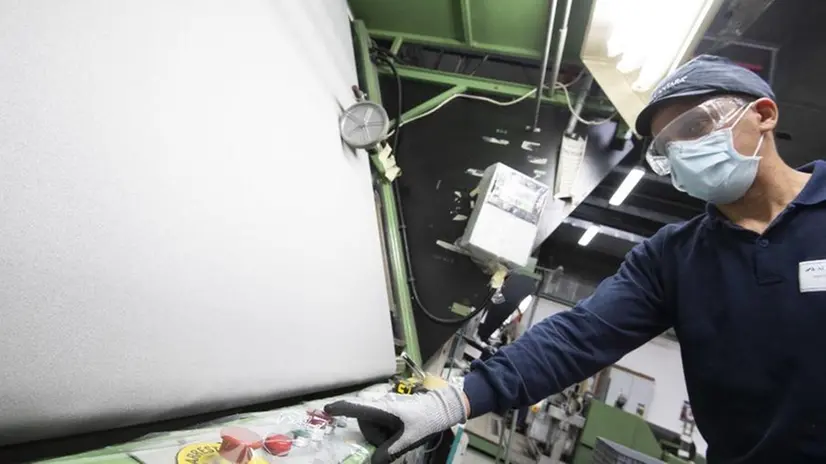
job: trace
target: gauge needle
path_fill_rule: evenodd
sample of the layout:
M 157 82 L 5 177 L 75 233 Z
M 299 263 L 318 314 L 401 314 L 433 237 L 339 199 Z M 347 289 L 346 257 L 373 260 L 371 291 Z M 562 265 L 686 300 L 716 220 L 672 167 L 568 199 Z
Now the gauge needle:
M 346 113 L 346 117 L 358 125 L 362 122 L 358 120 L 353 113 L 349 112 Z

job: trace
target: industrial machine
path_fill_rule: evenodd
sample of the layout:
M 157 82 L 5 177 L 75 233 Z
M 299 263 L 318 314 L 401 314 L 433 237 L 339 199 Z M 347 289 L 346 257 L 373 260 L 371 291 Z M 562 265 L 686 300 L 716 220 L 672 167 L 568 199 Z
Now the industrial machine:
M 634 89 L 632 102 L 617 93 L 621 81 L 668 71 L 639 65 L 612 79 L 623 53 L 602 57 L 613 16 L 604 2 L 528 2 L 515 18 L 510 8 L 480 6 L 474 19 L 462 1 L 462 18 L 420 22 L 382 27 L 383 21 L 405 19 L 405 13 L 372 14 L 364 8 L 443 8 L 440 3 L 329 1 L 321 11 L 314 2 L 188 2 L 145 0 L 141 4 L 45 1 L 4 3 L 0 8 L 4 72 L 0 74 L 0 166 L 0 351 L 5 362 L 0 374 L 0 462 L 28 462 L 71 454 L 60 462 L 200 462 L 232 449 L 238 462 L 287 457 L 357 464 L 369 459 L 370 449 L 352 423 L 343 426 L 316 412 L 320 405 L 342 395 L 377 394 L 361 383 L 401 376 L 379 388 L 413 395 L 420 387 L 393 349 L 404 347 L 411 365 L 423 365 L 415 314 L 426 312 L 415 291 L 397 178 L 403 175 L 395 159 L 401 129 L 459 97 L 504 107 L 529 100 L 533 110 L 512 142 L 530 168 L 517 169 L 509 159 L 481 164 L 468 175 L 479 179 L 465 228 L 447 241 L 450 249 L 468 256 L 491 275 L 494 302 L 484 323 L 480 311 L 447 322 L 460 330 L 448 360 L 435 368 L 450 380 L 468 366 L 455 356 L 477 346 L 480 356 L 497 348 L 486 343 L 529 292 L 533 251 L 574 207 L 567 194 L 554 198 L 552 163 L 542 152 L 554 154 L 549 131 L 539 134 L 540 105 L 554 105 L 580 121 L 582 112 L 599 115 L 606 148 L 628 132 L 616 113 L 630 124 L 646 90 Z M 639 423 L 595 403 L 586 409 L 577 392 L 568 392 L 536 409 L 527 432 L 545 458 L 586 463 L 599 436 L 656 453 L 646 433 L 620 438 L 596 424 L 611 420 L 635 431 Z M 452 73 L 416 67 L 399 56 L 406 40 L 470 50 L 482 64 L 504 54 L 538 62 L 540 82 L 511 83 L 475 76 L 463 57 Z M 563 56 L 579 57 L 583 42 L 588 52 L 574 73 L 590 69 L 611 98 L 626 103 L 616 109 L 604 95 L 590 95 L 593 80 L 586 76 L 581 89 L 562 84 Z M 447 89 L 427 99 L 382 101 L 382 85 L 421 80 Z M 605 148 L 605 154 L 570 171 L 600 173 L 571 191 L 588 193 L 627 153 Z M 469 426 L 456 428 L 442 446 L 446 462 L 458 462 L 465 447 L 476 439 Z M 510 421 L 494 417 L 496 445 L 517 445 L 518 413 Z M 703 25 L 716 9 L 709 7 L 686 15 L 691 25 Z M 524 280 L 518 296 L 508 296 L 507 275 Z M 332 443 L 327 456 L 314 456 L 308 443 Z M 505 27 L 487 38 L 500 15 L 521 28 Z M 574 22 L 583 40 L 567 40 L 569 19 Z M 511 141 L 489 136 L 487 142 L 503 148 Z M 423 35 L 416 27 L 444 32 L 444 37 Z M 596 23 L 600 28 L 587 28 L 593 3 Z M 682 57 L 652 60 L 672 66 Z M 694 36 L 673 43 L 678 48 L 694 42 Z M 553 41 L 558 9 L 562 27 Z M 477 327 L 486 334 L 479 346 Z
M 584 401 L 580 394 L 580 385 L 576 384 L 532 407 L 531 411 L 533 416 L 528 429 L 528 436 L 538 444 L 543 456 L 539 461 L 543 464 L 556 464 L 569 461 L 573 454 L 579 435 L 585 424 L 585 418 L 582 414 L 584 406 Z
M 466 425 L 466 431 L 470 436 L 470 447 L 495 457 L 504 457 L 505 462 L 552 464 L 590 464 L 594 462 L 616 462 L 595 460 L 600 453 L 600 448 L 609 447 L 611 453 L 629 452 L 628 456 L 644 456 L 649 460 L 640 462 L 662 462 L 678 464 L 692 463 L 705 463 L 704 458 L 685 446 L 686 440 L 685 433 L 677 433 L 649 423 L 636 414 L 606 404 L 581 391 L 580 385 L 574 385 L 559 394 L 551 396 L 531 408 L 526 420 L 527 426 L 523 434 L 517 431 L 519 418 L 516 414 L 502 416 L 491 414 L 472 420 Z

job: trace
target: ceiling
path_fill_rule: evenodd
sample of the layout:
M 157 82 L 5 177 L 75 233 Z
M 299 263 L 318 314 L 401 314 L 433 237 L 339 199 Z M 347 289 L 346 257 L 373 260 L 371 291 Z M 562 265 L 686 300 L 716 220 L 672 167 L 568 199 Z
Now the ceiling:
M 539 64 L 547 28 L 548 3 L 533 0 L 419 0 L 349 0 L 354 17 L 364 20 L 374 39 L 390 42 L 403 39 L 405 44 L 412 44 L 407 53 L 421 67 L 535 86 L 539 79 Z M 711 51 L 751 65 L 764 77 L 772 79 L 783 116 L 779 130 L 792 139 L 779 141 L 782 155 L 792 164 L 801 164 L 823 156 L 826 149 L 817 120 L 826 113 L 826 92 L 817 93 L 826 74 L 826 64 L 817 66 L 816 72 L 802 72 L 813 69 L 826 49 L 819 22 L 826 13 L 826 2 L 819 0 L 727 0 L 706 35 L 723 40 L 705 40 L 698 51 Z M 607 257 L 619 259 L 641 238 L 649 236 L 665 224 L 688 219 L 704 211 L 704 204 L 673 189 L 668 178 L 660 178 L 649 172 L 620 207 L 609 206 L 607 201 L 639 158 L 637 154 L 628 158 L 604 178 L 584 201 L 550 237 L 545 248 L 557 248 L 553 243 L 574 247 L 585 228 L 592 223 L 604 226 L 605 233 L 598 235 L 589 247 Z M 570 80 L 581 66 L 578 56 L 593 1 L 573 1 L 568 38 L 565 48 L 561 81 Z M 557 14 L 557 28 L 561 23 L 561 14 Z M 595 90 L 592 100 L 601 94 Z
M 543 54 L 549 8 L 548 2 L 533 0 L 348 0 L 354 17 L 365 21 L 372 36 L 378 38 L 388 38 L 399 37 L 416 43 L 460 48 L 469 51 L 533 59 L 540 59 Z M 571 32 L 565 48 L 565 57 L 574 61 L 578 58 L 584 32 L 591 10 L 592 0 L 573 0 L 569 25 Z M 562 14 L 558 14 L 555 29 L 562 25 Z

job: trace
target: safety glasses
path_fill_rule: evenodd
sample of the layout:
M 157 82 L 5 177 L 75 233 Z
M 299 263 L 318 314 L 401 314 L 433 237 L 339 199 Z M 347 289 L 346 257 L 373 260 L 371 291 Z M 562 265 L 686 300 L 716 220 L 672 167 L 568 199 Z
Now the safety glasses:
M 671 166 L 669 158 L 669 147 L 672 142 L 697 140 L 713 132 L 727 127 L 739 120 L 739 116 L 748 108 L 749 102 L 743 98 L 731 96 L 723 96 L 710 99 L 683 113 L 668 124 L 652 141 L 646 153 L 646 160 L 653 171 L 660 176 L 670 175 L 671 171 Z

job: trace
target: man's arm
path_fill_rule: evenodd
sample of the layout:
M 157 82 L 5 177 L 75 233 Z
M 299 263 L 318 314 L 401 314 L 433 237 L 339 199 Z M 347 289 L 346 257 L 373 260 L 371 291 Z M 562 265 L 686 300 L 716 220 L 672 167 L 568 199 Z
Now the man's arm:
M 553 315 L 536 324 L 514 343 L 503 348 L 484 363 L 476 362 L 465 380 L 464 387 L 470 417 L 532 404 L 573 384 L 588 378 L 672 326 L 672 319 L 665 308 L 661 260 L 663 241 L 669 230 L 665 228 L 653 237 L 634 248 L 628 255 L 617 273 L 600 284 L 592 296 L 582 301 L 569 311 Z

